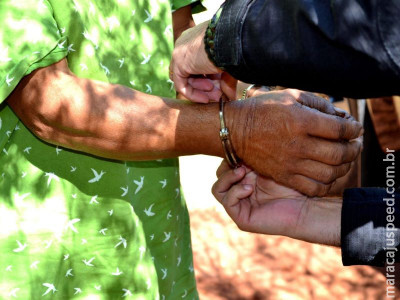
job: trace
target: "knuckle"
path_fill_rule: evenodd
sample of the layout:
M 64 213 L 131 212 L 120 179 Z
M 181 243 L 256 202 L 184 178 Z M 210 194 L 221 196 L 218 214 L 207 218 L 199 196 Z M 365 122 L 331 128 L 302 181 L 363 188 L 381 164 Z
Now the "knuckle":
M 345 124 L 343 119 L 339 117 L 336 117 L 338 124 L 338 129 L 337 127 L 339 139 L 344 139 L 346 136 L 346 124 Z
M 343 162 L 344 158 L 344 152 L 342 147 L 341 147 L 337 149 L 336 150 L 332 149 L 329 154 L 330 159 L 333 164 L 335 165 L 339 165 Z
M 287 95 L 293 99 L 297 100 L 301 98 L 304 92 L 301 91 L 296 89 L 287 89 L 284 91 L 288 94 Z
M 290 175 L 286 174 L 288 175 L 281 175 L 273 179 L 276 181 L 280 183 L 282 183 L 288 186 L 289 187 L 300 191 L 303 192 L 305 188 L 303 183 L 299 180 L 298 179 L 296 175 Z
M 359 122 L 357 121 L 353 118 L 351 121 L 350 119 L 352 131 L 353 135 L 352 138 L 356 138 L 359 137 L 363 129 L 363 125 Z
M 307 137 L 301 136 L 301 134 L 297 133 L 296 132 L 293 136 L 284 147 L 290 158 L 298 159 L 301 158 L 308 158 L 313 155 L 316 150 L 310 139 Z M 293 131 L 299 131 L 299 127 L 295 126 Z
M 286 185 L 308 196 L 313 197 L 314 197 L 317 192 L 317 184 L 310 180 L 306 180 L 305 178 L 300 177 L 296 175 L 292 175 L 294 176 L 290 176 L 286 179 L 285 184 Z
M 214 183 L 211 190 L 214 197 L 217 198 L 217 183 L 218 182 Z
M 327 184 L 321 183 L 315 183 L 311 185 L 310 186 L 309 190 L 307 193 L 308 196 L 313 197 L 322 197 L 328 194 L 332 184 L 331 183 Z
M 318 184 L 311 184 L 310 186 L 309 184 L 307 191 L 305 193 L 308 195 L 306 196 L 314 197 L 318 196 L 319 189 Z
M 343 176 L 347 174 L 351 168 L 351 163 L 348 163 L 342 166 L 342 167 L 338 169 L 337 174 L 338 172 L 338 178 Z
M 361 149 L 361 144 L 356 142 L 357 143 L 351 143 L 344 151 L 346 154 L 348 163 L 349 162 L 353 161 L 359 156 Z
M 363 149 L 363 144 L 364 143 L 360 142 L 358 143 L 357 156 L 357 157 L 362 153 Z
M 316 184 L 315 190 L 314 192 L 315 192 L 313 197 L 322 197 L 327 195 L 330 189 L 331 185 L 332 184 L 327 184 L 320 183 Z
M 238 184 L 231 186 L 230 190 L 228 192 L 227 196 L 231 199 L 235 197 L 235 195 L 239 195 L 242 189 L 241 189 L 240 185 L 236 185 Z
M 359 153 L 359 149 L 360 149 L 358 145 L 352 145 L 349 149 L 345 151 L 347 154 L 349 163 L 351 161 L 353 161 L 358 157 Z
M 276 181 L 280 180 L 283 178 L 288 178 L 289 174 L 290 173 L 292 172 L 294 164 L 285 164 L 287 163 L 283 161 L 279 161 L 278 163 L 277 161 L 277 167 L 279 164 L 279 168 L 277 168 L 273 171 L 275 172 L 271 172 L 271 177 Z
M 291 187 L 292 188 L 296 188 L 295 182 L 294 181 L 291 175 L 288 174 L 290 173 L 278 173 L 273 176 L 273 180 L 277 182 Z M 289 172 L 288 170 L 287 172 Z
M 361 139 L 356 139 L 355 142 L 357 146 L 356 148 L 357 156 L 361 153 L 363 147 L 363 143 Z
M 250 231 L 248 227 L 244 224 L 239 221 L 237 221 L 236 224 L 239 230 L 240 229 L 241 231 L 248 232 Z
M 322 197 L 327 195 L 328 194 L 330 189 L 332 185 L 333 184 L 322 184 L 318 187 L 321 189 L 319 191 L 319 195 L 318 196 Z
M 282 162 L 282 166 L 286 166 L 283 172 L 281 172 L 283 176 L 279 176 L 281 177 L 279 179 L 281 183 L 285 183 L 288 179 L 294 176 L 294 174 L 301 174 L 303 170 L 307 170 L 308 166 L 300 161 L 296 160 L 292 160 L 290 161 L 286 161 Z M 292 185 L 293 184 L 297 183 L 293 180 L 292 181 Z M 274 177 L 275 181 L 277 181 L 276 177 L 275 179 Z
M 336 179 L 337 175 L 336 169 L 333 167 L 325 167 L 322 172 L 321 181 L 324 183 L 330 183 Z
M 294 151 L 296 151 L 298 157 L 299 153 L 315 152 L 317 149 L 312 141 L 312 139 L 308 137 L 302 137 L 298 135 L 296 135 L 295 138 L 295 144 L 294 142 L 291 146 L 291 150 Z

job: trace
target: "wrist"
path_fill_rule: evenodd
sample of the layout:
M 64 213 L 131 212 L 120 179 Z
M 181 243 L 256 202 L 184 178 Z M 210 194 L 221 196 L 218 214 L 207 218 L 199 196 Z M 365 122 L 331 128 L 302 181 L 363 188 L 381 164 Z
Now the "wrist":
M 241 165 L 241 161 L 236 154 L 236 153 L 232 145 L 229 128 L 226 125 L 224 113 L 224 106 L 225 102 L 226 101 L 221 98 L 219 101 L 219 106 L 220 128 L 220 137 L 225 157 L 225 158 L 227 162 L 231 168 L 236 168 L 240 166 Z
M 340 236 L 341 228 L 341 221 L 342 199 L 337 197 L 333 198 L 310 198 L 306 199 L 303 208 L 299 217 L 299 224 L 289 236 L 293 238 L 308 242 L 334 246 L 340 246 L 341 242 Z
M 175 139 L 176 148 L 181 155 L 191 155 L 200 154 L 216 156 L 223 158 L 224 154 L 219 135 L 220 128 L 218 103 L 202 104 L 193 103 L 188 101 L 180 101 L 176 104 L 180 106 L 177 121 Z
M 274 89 L 268 86 L 262 86 L 256 85 L 250 89 L 248 93 L 248 97 L 256 97 L 261 95 L 272 91 Z
M 244 82 L 238 81 L 237 85 L 236 94 L 236 99 L 239 99 L 244 100 L 248 98 L 256 97 L 263 94 L 271 91 L 272 89 L 271 87 L 262 85 L 250 84 Z
M 248 125 L 249 117 L 251 114 L 251 109 L 253 105 L 250 103 L 251 99 L 245 102 L 243 101 L 230 101 L 225 103 L 225 121 L 226 125 L 230 132 L 230 135 L 232 146 L 237 156 L 242 161 L 244 157 L 244 152 L 246 140 L 245 141 L 246 134 L 245 130 Z

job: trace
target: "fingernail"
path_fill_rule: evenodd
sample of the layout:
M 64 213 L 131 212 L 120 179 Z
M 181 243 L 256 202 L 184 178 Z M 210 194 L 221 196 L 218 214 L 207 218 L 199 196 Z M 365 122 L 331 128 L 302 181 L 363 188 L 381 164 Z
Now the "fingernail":
M 335 107 L 334 108 L 336 117 L 337 116 L 342 117 L 342 118 L 346 116 L 346 113 L 340 110 Z
M 243 185 L 243 188 L 248 191 L 251 191 L 253 189 L 251 185 Z
M 243 170 L 243 167 L 239 167 L 234 169 L 234 173 L 238 175 L 241 174 L 242 174 Z

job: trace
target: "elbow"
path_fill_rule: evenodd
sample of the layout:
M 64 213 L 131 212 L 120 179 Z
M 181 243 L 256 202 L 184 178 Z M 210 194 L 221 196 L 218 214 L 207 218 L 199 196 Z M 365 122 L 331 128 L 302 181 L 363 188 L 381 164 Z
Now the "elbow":
M 26 127 L 37 137 L 40 139 L 53 144 L 58 144 L 58 140 L 54 137 L 57 137 L 56 128 L 52 124 L 52 117 L 48 115 L 48 113 L 38 105 L 27 106 L 22 99 L 20 98 L 15 101 L 8 101 L 9 105 L 24 125 Z M 41 100 L 38 96 L 37 100 Z
M 32 116 L 27 116 L 20 118 L 23 124 L 38 138 L 42 140 L 51 144 L 55 144 L 59 145 L 61 141 L 56 137 L 60 136 L 55 127 L 51 126 L 47 120 L 45 115 L 39 113 Z
M 64 95 L 62 86 L 73 79 L 73 75 L 69 71 L 63 60 L 61 62 L 45 68 L 39 69 L 24 77 L 10 96 L 8 97 L 7 102 L 17 116 L 26 127 L 37 137 L 47 142 L 55 144 L 61 143 L 57 138 L 62 128 L 59 121 L 63 119 L 63 101 Z

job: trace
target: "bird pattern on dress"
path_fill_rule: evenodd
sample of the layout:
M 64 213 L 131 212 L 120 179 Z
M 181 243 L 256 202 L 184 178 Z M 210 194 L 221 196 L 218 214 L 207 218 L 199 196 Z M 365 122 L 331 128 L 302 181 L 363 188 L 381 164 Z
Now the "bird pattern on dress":
M 144 162 L 124 162 L 105 160 L 44 143 L 31 134 L 8 107 L 0 107 L 0 223 L 0 299 L 69 299 L 91 297 L 98 299 L 120 298 L 161 299 L 198 299 L 194 278 L 187 210 L 180 194 L 178 164 L 176 159 Z M 172 43 L 171 11 L 197 1 L 189 0 L 168 1 L 164 0 L 138 1 L 115 0 L 109 8 L 100 1 L 69 0 L 65 1 L 30 0 L 22 2 L 6 0 L 0 4 L 0 15 L 5 21 L 5 30 L 10 32 L 8 41 L 0 39 L 0 101 L 4 101 L 24 76 L 36 68 L 54 63 L 66 56 L 70 68 L 77 76 L 126 85 L 145 92 L 165 96 L 175 96 L 168 75 L 168 64 Z M 15 39 L 20 43 L 10 43 Z

